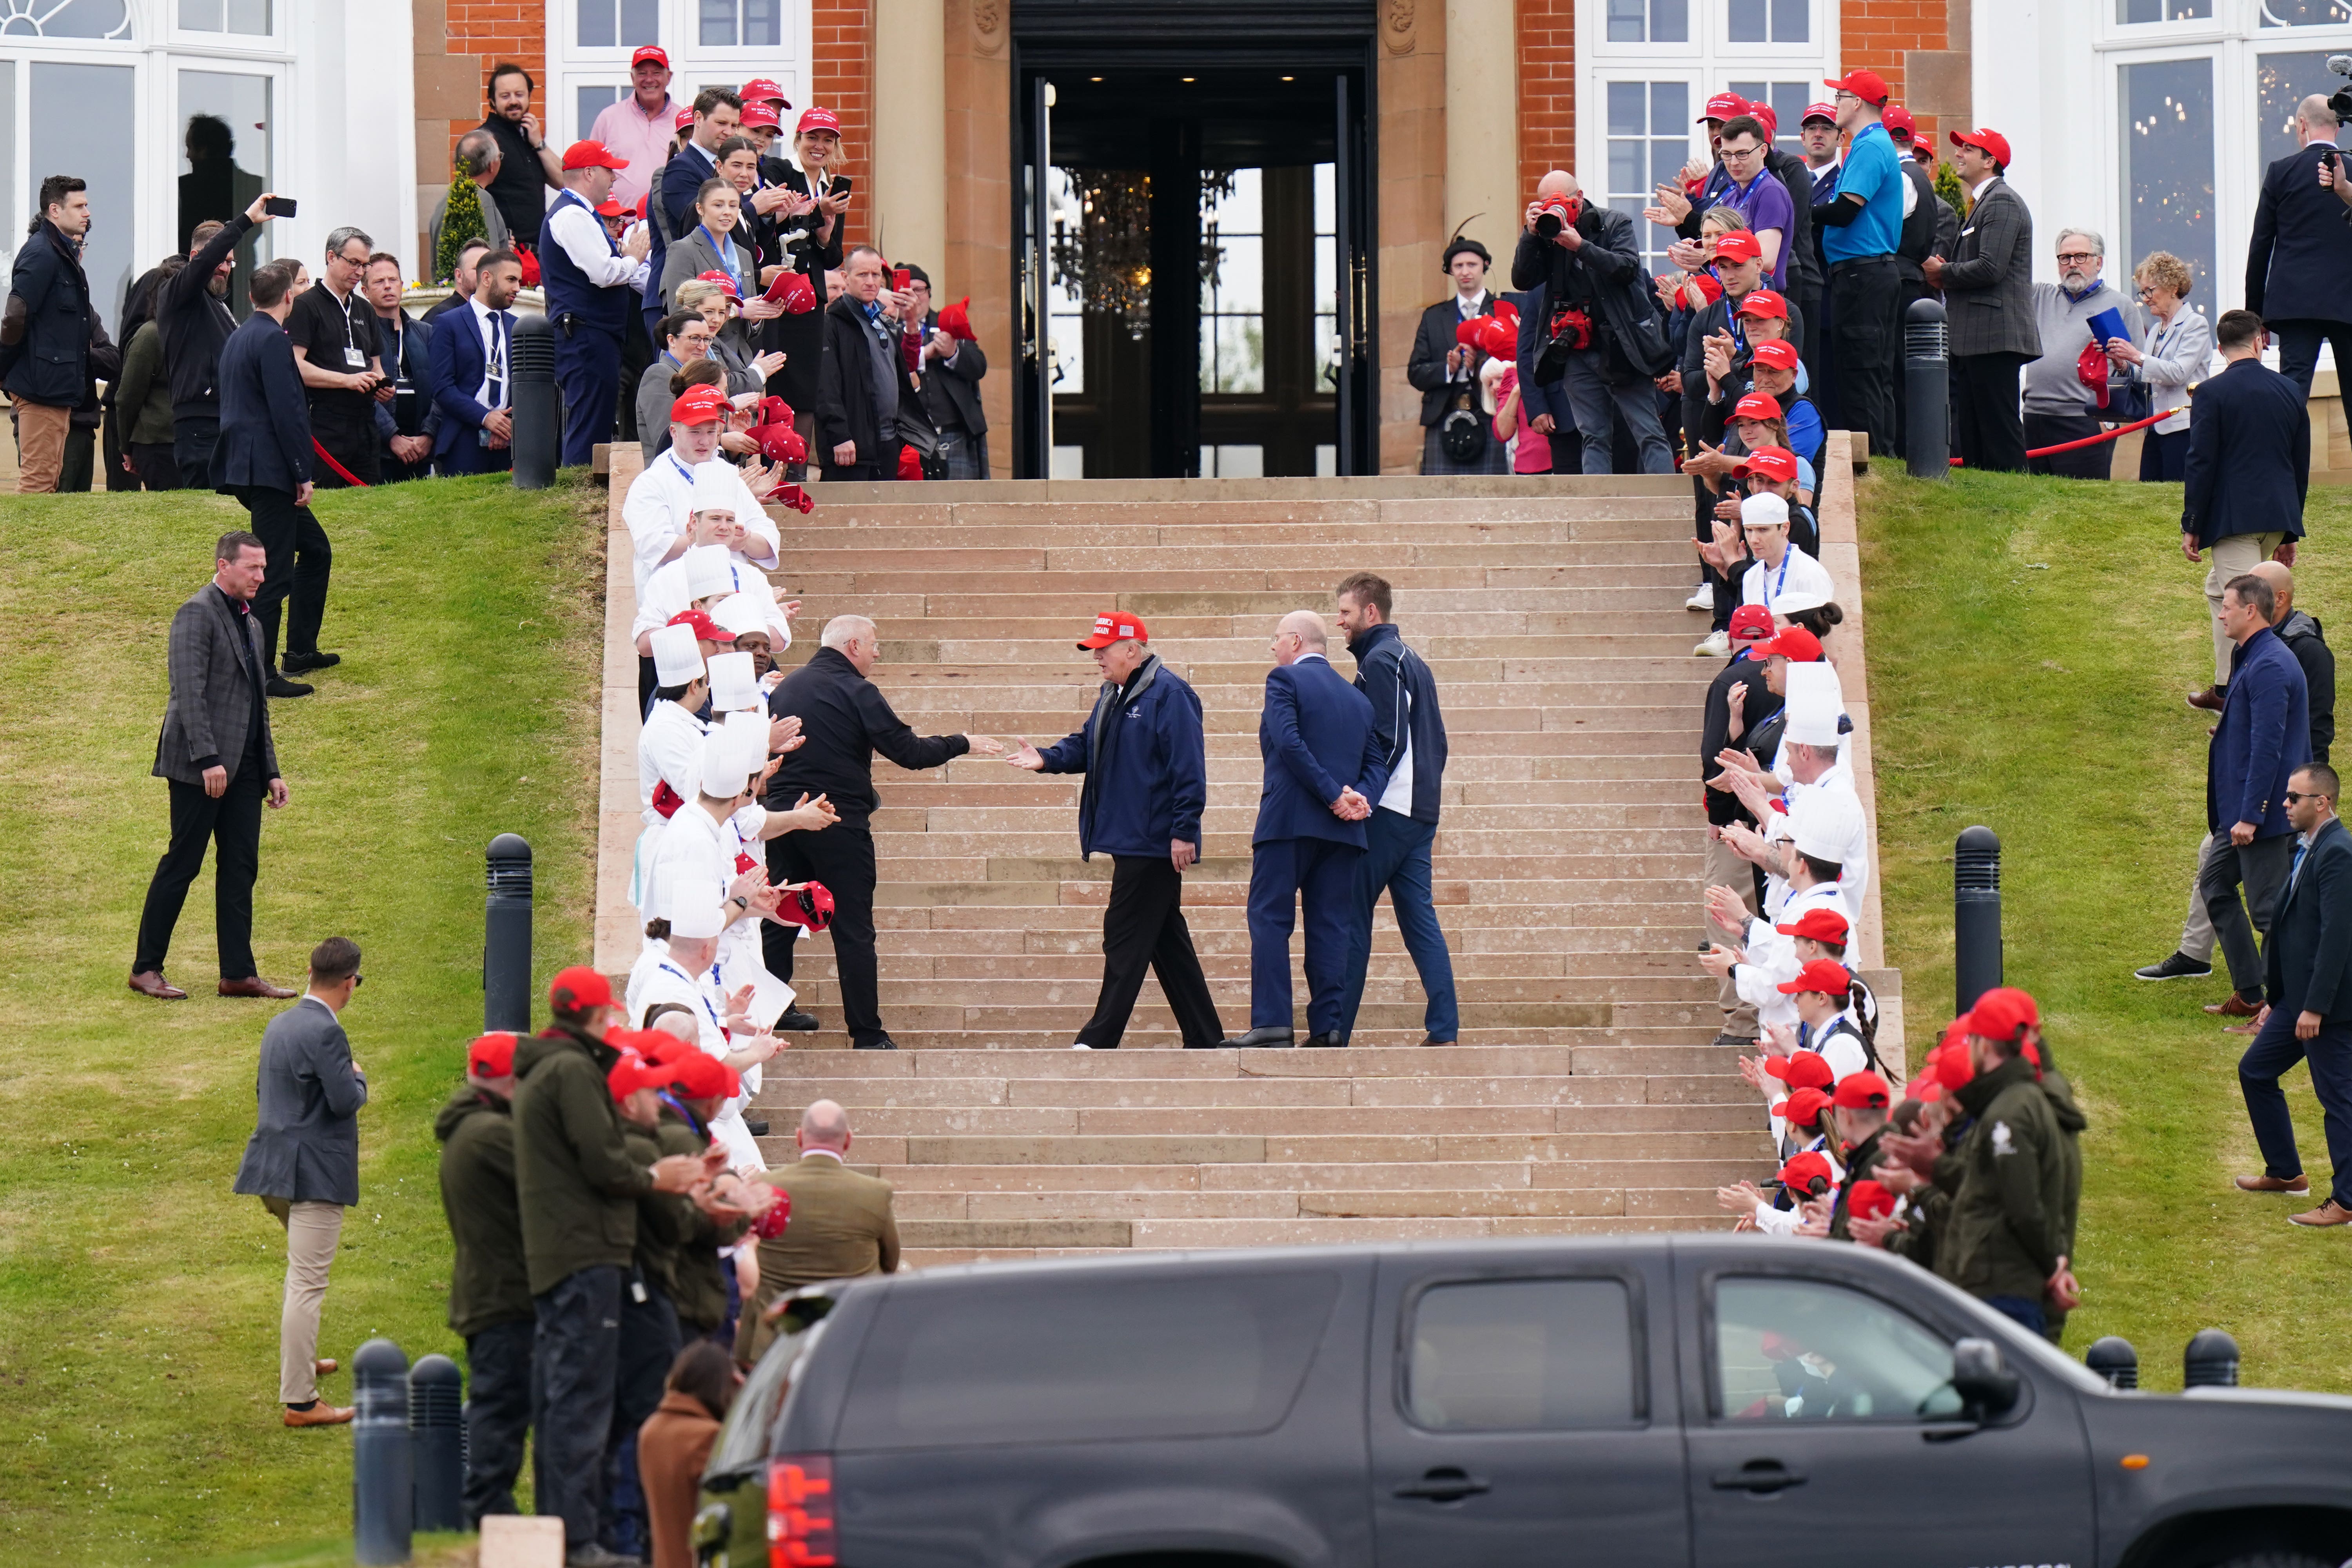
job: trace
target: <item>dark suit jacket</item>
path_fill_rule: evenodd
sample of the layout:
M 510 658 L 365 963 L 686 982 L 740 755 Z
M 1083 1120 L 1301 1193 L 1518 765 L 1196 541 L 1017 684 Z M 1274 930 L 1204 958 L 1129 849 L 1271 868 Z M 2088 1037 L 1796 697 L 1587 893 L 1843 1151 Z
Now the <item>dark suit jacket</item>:
M 485 408 L 474 395 L 482 384 L 485 363 L 485 344 L 470 302 L 461 302 L 431 334 L 429 375 L 430 397 L 441 416 L 435 437 L 435 457 L 446 456 L 460 440 L 473 444 L 485 416 L 495 410 Z M 513 312 L 505 310 L 509 347 L 512 342 Z M 511 353 L 508 369 L 511 376 Z
M 1324 659 L 1316 658 L 1268 671 L 1260 731 L 1264 778 L 1253 843 L 1298 837 L 1325 838 L 1362 847 L 1367 842 L 1364 823 L 1342 821 L 1328 809 L 1349 785 L 1377 805 L 1388 776 L 1370 701 Z
M 386 444 L 383 456 L 389 460 L 389 440 L 393 435 L 419 435 L 437 443 L 440 416 L 430 390 L 431 357 L 435 328 L 414 317 L 400 324 L 396 368 L 390 342 L 391 330 L 379 316 L 375 324 L 386 375 L 409 382 L 415 399 L 415 431 L 398 429 L 398 403 L 373 405 L 379 435 Z
M 1530 422 L 1538 415 L 1550 414 L 1555 421 L 1555 433 L 1575 433 L 1576 426 L 1562 380 L 1542 384 L 1535 379 L 1535 367 L 1546 343 L 1547 287 L 1539 285 L 1510 297 L 1520 312 L 1516 357 L 1522 419 Z
M 1457 346 L 1456 331 L 1462 321 L 1454 295 L 1427 308 L 1421 321 L 1407 367 L 1407 382 L 1422 393 L 1421 425 L 1433 426 L 1439 419 L 1449 381 L 1446 372 L 1447 354 Z M 1475 349 L 1466 373 L 1474 382 L 1486 356 Z M 1494 315 L 1497 296 L 1491 287 L 1478 314 Z
M 258 1116 L 233 1187 L 237 1194 L 278 1198 L 289 1202 L 326 1202 L 350 1206 L 359 1202 L 356 1115 L 368 1095 L 367 1083 L 352 1062 L 347 1037 L 338 1019 L 324 1005 L 306 997 L 272 1019 L 263 1036 L 257 1083 Z
M 824 353 L 814 414 L 818 438 L 811 444 L 813 460 L 830 468 L 832 448 L 846 440 L 856 444 L 858 464 L 884 461 L 873 389 L 875 371 L 871 345 L 873 331 L 855 298 L 845 292 L 824 311 Z M 892 406 L 903 409 L 914 396 L 902 353 L 893 352 L 889 357 L 898 385 Z
M 1941 276 L 1948 310 L 1950 354 L 1958 356 L 2009 352 L 2034 360 L 2042 354 L 2032 295 L 2032 219 L 2025 202 L 1999 177 L 1988 184 L 1969 214 Z
M 2347 967 L 2352 967 L 2352 834 L 2339 818 L 2331 817 L 2320 827 L 2277 905 L 2264 945 L 2266 996 L 2273 1007 L 2290 1014 L 2315 1012 L 2328 1024 L 2352 1023 L 2352 984 L 2347 984 Z
M 2186 467 L 2182 531 L 2195 535 L 2200 549 L 2237 534 L 2283 531 L 2294 539 L 2304 536 L 2303 509 L 2309 480 L 2310 445 L 2309 418 L 2302 392 L 2291 380 L 2251 359 L 2235 361 L 2195 387 L 2191 396 L 2191 441 Z
M 257 310 L 232 335 L 221 352 L 217 379 L 221 426 L 209 472 L 213 487 L 224 492 L 244 485 L 294 492 L 310 479 L 312 438 L 306 395 L 283 326 Z
M 209 582 L 176 611 L 169 632 L 170 691 L 152 774 L 185 784 L 201 784 L 204 769 L 218 763 L 234 779 L 243 763 L 249 729 L 258 713 L 260 751 L 265 780 L 279 776 L 265 695 L 251 674 L 264 661 L 259 631 L 251 615 L 239 616 L 215 585 Z M 236 642 L 242 636 L 254 660 L 250 668 L 239 658 Z
M 2208 831 L 2224 832 L 2240 820 L 2255 823 L 2258 840 L 2290 832 L 2284 798 L 2291 773 L 2310 760 L 2308 696 L 2303 670 L 2283 641 L 2267 627 L 2258 630 L 2235 651 L 2222 713 L 2208 749 Z
M 2245 306 L 2273 326 L 2290 321 L 2352 321 L 2352 296 L 2347 296 L 2347 279 L 2352 277 L 2352 228 L 2339 197 L 2317 184 L 2318 163 L 2328 146 L 2315 143 L 2273 163 L 2264 174 L 2252 234 L 2244 288 Z M 2339 174 L 2352 171 L 2352 160 L 2339 155 Z
M 964 429 L 975 437 L 986 434 L 987 426 L 978 385 L 989 367 L 978 342 L 960 342 L 953 362 L 932 361 L 923 374 L 921 399 L 935 426 L 947 427 L 946 414 L 950 406 Z M 925 321 L 926 335 L 939 329 L 939 313 L 933 310 Z
M 10 284 L 0 311 L 8 325 L 5 339 L 0 339 L 0 384 L 12 397 L 48 406 L 75 408 L 91 389 L 92 371 L 88 352 L 97 318 L 92 308 L 89 285 L 74 245 L 44 217 L 16 251 Z

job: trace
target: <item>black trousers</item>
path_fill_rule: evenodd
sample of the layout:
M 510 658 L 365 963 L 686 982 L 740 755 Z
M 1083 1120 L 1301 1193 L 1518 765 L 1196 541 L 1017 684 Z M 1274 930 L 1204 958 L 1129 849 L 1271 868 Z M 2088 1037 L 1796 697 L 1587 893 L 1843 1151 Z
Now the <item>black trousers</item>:
M 562 1518 L 567 1551 L 594 1542 L 601 1534 L 604 1498 L 604 1462 L 614 1415 L 620 1355 L 621 1307 L 626 1269 L 599 1265 L 574 1273 L 534 1299 L 536 1323 L 533 1346 L 535 1514 Z
M 1803 319 L 1804 326 L 1800 347 L 1804 363 L 1809 367 L 1825 367 L 1825 362 L 1820 357 L 1821 345 L 1822 290 L 1817 285 L 1797 290 L 1793 296 Z M 1814 398 L 1817 405 L 1825 409 L 1817 389 Z
M 520 1472 L 532 1409 L 533 1343 L 537 1328 L 532 1319 L 520 1319 L 490 1326 L 466 1338 L 469 1382 L 465 1416 L 467 1465 L 462 1504 L 466 1528 L 475 1530 L 483 1515 L 517 1513 L 514 1489 Z
M 2112 478 L 2113 443 L 2103 442 L 2047 457 L 2028 458 L 2027 468 L 2030 473 L 2103 481 Z M 2091 415 L 2057 415 L 2028 414 L 2023 416 L 2024 437 L 2029 449 L 2055 446 L 2101 434 L 2103 426 Z
M 2266 322 L 2279 342 L 2279 372 L 2296 383 L 2307 399 L 2310 393 L 2321 341 L 2332 342 L 2339 374 L 2352 369 L 2352 321 L 2286 320 Z
M 218 800 L 208 795 L 202 785 L 169 780 L 171 841 L 156 868 L 142 910 L 131 973 L 161 972 L 190 886 L 201 869 L 208 841 L 216 844 L 215 910 L 220 978 L 234 980 L 254 977 L 257 972 L 251 947 L 252 891 L 257 870 L 260 824 L 267 784 L 257 747 L 247 751 Z
M 1182 879 L 1169 857 L 1114 856 L 1114 873 L 1104 919 L 1104 977 L 1093 1014 L 1076 1034 L 1076 1040 L 1098 1049 L 1118 1047 L 1139 996 L 1147 966 L 1157 974 L 1187 1047 L 1214 1048 L 1224 1036 L 1181 907 Z
M 1896 452 L 1898 435 L 1894 385 L 1901 357 L 1900 310 L 1901 279 L 1893 257 L 1863 257 L 1835 264 L 1830 273 L 1832 355 L 1839 405 L 1849 428 L 1867 431 L 1873 457 Z
M 320 430 L 314 425 L 314 440 L 361 484 L 372 487 L 381 482 L 379 437 L 372 422 L 362 430 Z M 320 489 L 350 488 L 349 482 L 322 459 L 314 464 L 314 481 Z
M 667 1373 L 682 1347 L 679 1321 L 670 1300 L 655 1285 L 633 1271 L 623 1289 L 619 1356 L 613 1415 L 605 1453 L 604 1544 L 620 1555 L 652 1559 L 649 1522 L 637 1462 L 637 1429 L 660 1404 Z
M 173 443 L 134 443 L 128 447 L 127 456 L 139 479 L 136 487 L 153 491 L 184 489 L 181 469 L 174 455 L 175 448 Z
M 2019 376 L 2025 357 L 2012 353 L 1954 356 L 1949 363 L 1952 416 L 1960 457 L 1967 468 L 1986 471 L 2018 472 L 2026 468 L 2026 445 L 2019 399 Z
M 2187 428 L 2167 433 L 2152 427 L 2143 434 L 2139 480 L 2144 483 L 2183 482 L 2190 434 Z
M 2214 856 L 2201 865 L 2198 885 L 2236 993 L 2250 1003 L 2263 1000 L 2265 966 L 2256 948 L 2254 934 L 2259 931 L 2266 940 L 2271 921 L 2292 868 L 2294 836 L 2282 833 L 2239 847 L 2227 842 L 2229 823 L 2218 829 L 2224 840 Z
M 218 422 L 216 417 L 205 416 L 175 417 L 173 455 L 180 468 L 183 489 L 211 489 L 210 468 L 211 458 L 218 438 Z
M 281 605 L 287 605 L 286 647 L 288 654 L 315 654 L 331 579 L 332 554 L 329 540 L 309 507 L 297 506 L 290 492 L 265 487 L 246 486 L 233 492 L 249 512 L 253 531 L 263 542 L 268 556 L 264 583 L 251 605 L 261 625 L 268 667 L 276 671 Z
M 822 831 L 788 833 L 768 842 L 770 878 L 775 883 L 821 881 L 834 896 L 835 908 L 831 927 L 843 1021 L 854 1046 L 871 1046 L 887 1036 L 879 1015 L 873 901 L 877 873 L 873 837 L 866 823 L 844 821 Z M 770 921 L 762 928 L 763 955 L 768 972 L 790 984 L 793 973 L 796 930 Z

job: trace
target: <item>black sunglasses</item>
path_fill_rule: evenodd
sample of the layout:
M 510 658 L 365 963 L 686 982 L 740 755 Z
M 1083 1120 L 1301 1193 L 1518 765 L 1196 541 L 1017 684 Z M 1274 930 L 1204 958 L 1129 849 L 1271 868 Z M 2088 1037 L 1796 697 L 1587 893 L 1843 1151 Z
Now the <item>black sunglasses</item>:
M 2281 798 L 2284 804 L 2294 805 L 2305 800 L 2325 800 L 2332 798 L 2317 792 L 2302 792 L 2289 791 L 2284 793 Z

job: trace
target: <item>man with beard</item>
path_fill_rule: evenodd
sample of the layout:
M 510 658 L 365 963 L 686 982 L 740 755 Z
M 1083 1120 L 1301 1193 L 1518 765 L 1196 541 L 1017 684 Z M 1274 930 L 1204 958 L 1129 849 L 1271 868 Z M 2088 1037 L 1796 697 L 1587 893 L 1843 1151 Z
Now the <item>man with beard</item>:
M 493 67 L 488 82 L 488 113 L 480 127 L 499 142 L 499 169 L 487 190 L 504 219 L 509 235 L 526 243 L 536 243 L 546 211 L 548 189 L 563 184 L 562 158 L 547 142 L 539 117 L 530 112 L 530 104 L 536 84 L 530 73 L 520 64 L 501 62 Z
M 257 226 L 269 221 L 267 193 L 227 224 L 206 222 L 194 229 L 189 264 L 160 288 L 154 313 L 161 328 L 173 401 L 174 453 L 184 486 L 208 487 L 210 461 L 220 426 L 216 374 L 219 352 L 238 323 L 226 303 L 237 246 Z
M 2029 449 L 2053 446 L 2098 435 L 2102 428 L 2098 397 L 2077 373 L 2080 356 L 2094 336 L 2093 320 L 2108 311 L 2117 312 L 2129 331 L 2120 335 L 2141 342 L 2147 321 L 2141 309 L 2101 278 L 2105 242 L 2095 231 L 2072 227 L 2060 231 L 2055 247 L 2059 282 L 2032 284 L 2034 325 L 2042 355 L 2026 366 L 2023 381 L 2022 420 L 2025 444 Z M 2111 444 L 2100 444 L 2043 458 L 2028 458 L 2029 473 L 2087 479 L 2108 479 L 2114 460 Z

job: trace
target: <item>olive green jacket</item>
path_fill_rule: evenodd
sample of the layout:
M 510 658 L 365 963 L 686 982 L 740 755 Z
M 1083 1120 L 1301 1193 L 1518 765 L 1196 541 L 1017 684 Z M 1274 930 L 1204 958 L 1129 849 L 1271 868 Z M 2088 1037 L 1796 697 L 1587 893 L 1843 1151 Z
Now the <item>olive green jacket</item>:
M 526 1270 L 516 1185 L 514 1131 L 509 1102 L 468 1086 L 461 1086 L 436 1117 L 435 1132 L 442 1146 L 439 1174 L 443 1204 L 455 1245 L 448 1316 L 452 1330 L 467 1337 L 499 1323 L 532 1318 L 535 1310 Z
M 2085 1122 L 2080 1112 L 2045 1092 L 2033 1066 L 2021 1055 L 1957 1090 L 1963 1107 L 1976 1113 L 1976 1122 L 1955 1155 L 1959 1171 L 1948 1223 L 1937 1247 L 1937 1270 L 1953 1285 L 1980 1298 L 2006 1296 L 2041 1302 L 2049 1279 L 2072 1244 L 2071 1196 L 2079 1194 L 2079 1157 L 2068 1147 Z
M 648 1163 L 629 1152 L 605 1079 L 619 1053 L 601 1039 L 558 1026 L 520 1043 L 514 1058 L 517 1085 L 513 1100 L 517 1181 L 523 1245 L 530 1291 L 537 1297 L 589 1267 L 630 1267 L 636 1242 L 637 1197 L 653 1185 Z

